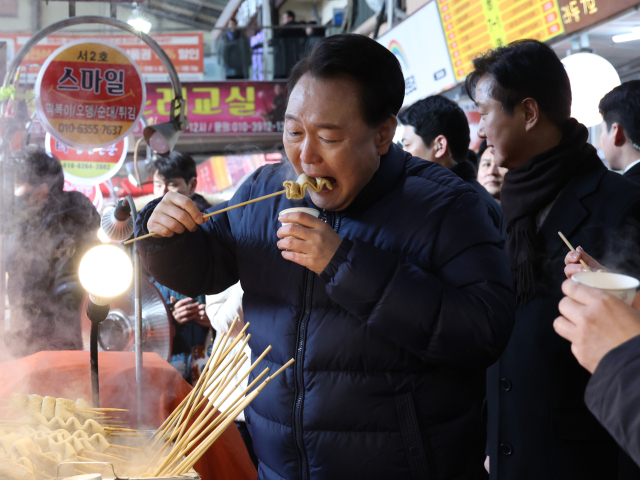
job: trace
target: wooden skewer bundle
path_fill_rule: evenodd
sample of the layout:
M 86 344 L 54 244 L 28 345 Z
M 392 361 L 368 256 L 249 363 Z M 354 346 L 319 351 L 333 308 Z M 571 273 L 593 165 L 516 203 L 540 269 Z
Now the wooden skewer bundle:
M 232 340 L 230 334 L 233 330 L 237 321 L 237 316 L 228 332 L 216 341 L 211 355 L 197 383 L 191 392 L 170 415 L 144 446 L 153 458 L 145 468 L 144 476 L 157 477 L 175 476 L 188 472 L 235 419 L 271 381 L 295 361 L 290 360 L 277 371 L 260 383 L 263 377 L 270 371 L 266 367 L 254 380 L 243 393 L 238 393 L 237 388 L 244 380 L 262 361 L 270 350 L 271 345 L 264 351 L 237 382 L 232 381 L 248 359 L 243 351 L 251 336 L 245 334 L 249 324 Z M 220 408 L 228 401 L 229 406 L 224 409 Z M 233 353 L 237 344 L 239 348 Z

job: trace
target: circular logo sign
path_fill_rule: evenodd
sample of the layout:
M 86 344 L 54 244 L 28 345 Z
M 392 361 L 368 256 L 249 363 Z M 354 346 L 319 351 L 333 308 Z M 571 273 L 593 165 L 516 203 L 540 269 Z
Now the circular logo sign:
M 65 180 L 71 183 L 79 185 L 96 185 L 113 177 L 120 169 L 126 158 L 128 149 L 128 138 L 126 137 L 115 144 L 102 149 L 78 150 L 67 146 L 47 132 L 45 139 L 45 151 L 60 160 L 64 173 Z
M 60 47 L 47 59 L 40 71 L 36 84 L 36 109 L 45 128 L 51 135 L 68 146 L 81 150 L 89 150 L 109 147 L 125 137 L 132 131 L 142 114 L 146 97 L 145 87 L 139 69 L 123 50 L 102 40 L 78 40 Z

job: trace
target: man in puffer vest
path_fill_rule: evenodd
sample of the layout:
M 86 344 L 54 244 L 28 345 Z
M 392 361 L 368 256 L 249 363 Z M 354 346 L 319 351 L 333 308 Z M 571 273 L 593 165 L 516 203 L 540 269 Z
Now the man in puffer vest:
M 137 218 L 136 237 L 152 231 L 157 236 L 140 242 L 142 261 L 157 280 L 188 296 L 219 293 L 239 281 L 244 291 L 243 305 L 246 322 L 250 322 L 251 352 L 261 352 L 270 344 L 273 348 L 256 371 L 268 366 L 274 371 L 293 357 L 296 362 L 263 391 L 244 412 L 259 461 L 259 478 L 272 480 L 401 479 L 486 479 L 482 466 L 485 443 L 484 429 L 480 419 L 486 367 L 498 359 L 510 336 L 515 310 L 509 266 L 502 248 L 502 238 L 476 191 L 443 166 L 410 156 L 392 143 L 404 94 L 404 79 L 397 58 L 379 43 L 360 35 L 338 35 L 321 40 L 310 55 L 295 66 L 289 79 L 284 141 L 290 164 L 266 166 L 256 171 L 220 209 L 281 190 L 283 181 L 305 174 L 329 179 L 333 188 L 309 193 L 304 200 L 292 201 L 281 195 L 204 219 L 189 198 L 171 192 L 148 205 Z M 320 219 L 301 212 L 279 217 L 279 212 L 295 206 L 319 209 Z

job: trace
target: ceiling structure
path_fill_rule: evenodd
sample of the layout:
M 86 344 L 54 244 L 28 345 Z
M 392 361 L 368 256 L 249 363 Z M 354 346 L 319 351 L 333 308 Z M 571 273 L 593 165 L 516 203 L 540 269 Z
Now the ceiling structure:
M 137 8 L 142 12 L 183 23 L 190 27 L 205 30 L 209 30 L 213 28 L 228 2 L 227 0 L 146 0 L 137 4 Z M 119 4 L 132 9 L 136 4 Z
M 563 39 L 557 42 L 552 42 L 552 46 L 560 58 L 564 58 L 573 45 L 573 53 L 576 53 L 574 40 L 578 42 L 581 35 L 588 35 L 589 48 L 596 54 L 606 58 L 617 70 L 623 82 L 635 79 L 640 79 L 640 40 L 621 43 L 613 43 L 612 36 L 631 32 L 633 28 L 640 27 L 640 11 L 634 8 L 604 23 Z

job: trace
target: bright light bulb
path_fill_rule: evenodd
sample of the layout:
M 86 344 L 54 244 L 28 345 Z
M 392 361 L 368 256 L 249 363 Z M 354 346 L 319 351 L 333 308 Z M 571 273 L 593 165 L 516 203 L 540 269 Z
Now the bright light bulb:
M 110 239 L 102 228 L 103 227 L 100 227 L 97 232 L 97 236 L 100 241 L 104 244 L 108 244 L 112 242 L 111 241 Z
M 614 88 L 621 84 L 620 77 L 612 64 L 602 57 L 589 53 L 583 52 L 568 56 L 562 60 L 571 83 L 572 100 L 571 115 L 587 127 L 595 126 L 602 121 L 598 106 L 601 99 Z
M 151 22 L 148 21 L 141 17 L 135 15 L 126 22 L 137 30 L 146 34 L 148 34 L 152 26 Z
M 133 267 L 129 256 L 120 248 L 110 245 L 100 245 L 89 250 L 82 258 L 79 269 L 79 280 L 87 292 L 98 299 L 108 299 L 119 295 L 128 289 L 133 277 Z
M 150 145 L 151 149 L 159 154 L 165 154 L 170 151 L 170 147 L 168 143 L 164 137 L 157 131 L 151 135 L 150 140 Z
M 134 186 L 138 187 L 139 186 L 136 178 L 133 174 L 129 174 L 128 177 L 129 182 Z

